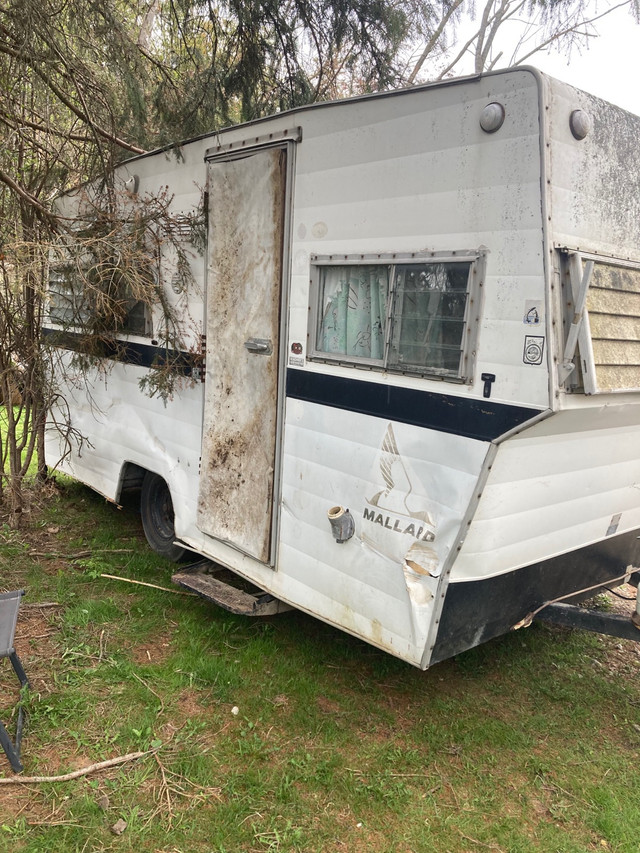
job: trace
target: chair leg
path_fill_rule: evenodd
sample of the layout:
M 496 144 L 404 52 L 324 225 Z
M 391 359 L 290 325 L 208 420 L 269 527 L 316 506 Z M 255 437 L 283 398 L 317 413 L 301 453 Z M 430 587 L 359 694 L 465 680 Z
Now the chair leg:
M 20 756 L 22 737 L 24 725 L 26 718 L 26 714 L 21 704 L 18 710 L 18 712 L 16 727 L 16 734 L 14 744 L 17 755 Z
M 4 725 L 0 721 L 0 745 L 4 751 L 9 761 L 14 772 L 19 773 L 24 769 L 20 759 L 20 752 L 23 730 L 26 715 L 21 703 L 18 710 L 15 741 L 12 741 Z M 22 688 L 28 687 L 28 680 L 25 671 L 18 656 L 14 651 L 9 656 L 13 668 L 18 678 Z
M 17 750 L 10 738 L 2 722 L 0 722 L 0 743 L 9 761 L 14 772 L 18 773 L 23 770 L 23 766 L 20 760 L 19 753 L 19 747 Z
M 13 668 L 20 682 L 21 686 L 28 685 L 28 680 L 26 674 L 19 658 L 15 651 L 10 653 L 9 657 Z

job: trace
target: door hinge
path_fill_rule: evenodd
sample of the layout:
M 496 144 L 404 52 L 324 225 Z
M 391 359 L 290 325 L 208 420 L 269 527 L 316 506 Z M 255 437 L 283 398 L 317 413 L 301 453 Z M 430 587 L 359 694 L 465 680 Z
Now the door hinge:
M 200 337 L 200 351 L 198 356 L 196 365 L 194 368 L 193 373 L 194 379 L 202 384 L 205 384 L 206 372 L 206 335 L 202 334 Z

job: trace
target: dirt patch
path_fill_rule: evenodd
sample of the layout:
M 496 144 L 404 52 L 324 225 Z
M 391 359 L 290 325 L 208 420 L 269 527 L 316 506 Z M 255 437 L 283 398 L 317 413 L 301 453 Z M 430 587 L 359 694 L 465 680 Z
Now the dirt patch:
M 51 693 L 54 688 L 52 680 L 53 664 L 59 654 L 58 647 L 59 628 L 58 623 L 60 608 L 56 606 L 41 606 L 23 601 L 19 611 L 15 635 L 15 649 L 27 675 L 32 693 L 43 695 Z M 35 825 L 52 821 L 52 808 L 44 794 L 23 787 L 3 786 L 0 790 L 0 813 L 5 821 L 20 818 Z M 15 735 L 15 720 L 16 706 L 20 697 L 20 684 L 8 658 L 4 658 L 0 663 L 0 694 L 4 711 L 3 719 L 11 738 Z M 40 765 L 48 768 L 46 773 L 55 773 L 63 759 L 58 750 L 53 747 L 49 750 L 41 749 L 38 755 Z M 84 766 L 87 756 L 79 755 L 70 760 L 65 754 L 64 761 L 68 769 Z M 0 776 L 7 777 L 13 774 L 4 753 L 0 750 Z M 28 720 L 25 731 L 24 753 L 29 735 Z
M 341 704 L 324 696 L 318 696 L 317 702 L 319 710 L 323 713 L 333 715 L 344 715 L 346 712 Z
M 172 651 L 172 633 L 167 632 L 156 636 L 148 638 L 141 644 L 131 649 L 130 654 L 134 662 L 141 665 L 162 663 L 168 659 Z
M 622 615 L 631 615 L 635 608 L 636 594 L 636 588 L 629 584 L 625 584 L 612 591 L 603 593 L 602 597 L 602 609 Z M 589 604 L 597 607 L 600 603 L 600 597 L 598 597 Z M 640 639 L 640 630 L 637 631 Z
M 177 698 L 177 707 L 179 717 L 184 720 L 193 720 L 199 717 L 204 713 L 204 709 L 196 695 L 190 690 L 183 690 Z
M 27 789 L 21 786 L 7 788 L 0 793 L 0 806 L 3 822 L 8 824 L 22 817 L 30 825 L 45 824 L 51 818 L 52 808 L 46 801 L 45 796 L 40 792 Z

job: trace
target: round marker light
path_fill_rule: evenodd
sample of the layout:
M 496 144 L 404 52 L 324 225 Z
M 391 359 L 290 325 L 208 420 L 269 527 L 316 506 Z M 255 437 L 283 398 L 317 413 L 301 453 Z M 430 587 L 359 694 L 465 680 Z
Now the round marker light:
M 581 109 L 572 111 L 569 122 L 571 131 L 575 139 L 580 140 L 584 139 L 592 129 L 592 121 L 590 115 Z
M 500 129 L 504 122 L 506 113 L 503 105 L 497 102 L 492 102 L 485 106 L 480 117 L 480 125 L 483 131 L 487 133 L 493 133 Z

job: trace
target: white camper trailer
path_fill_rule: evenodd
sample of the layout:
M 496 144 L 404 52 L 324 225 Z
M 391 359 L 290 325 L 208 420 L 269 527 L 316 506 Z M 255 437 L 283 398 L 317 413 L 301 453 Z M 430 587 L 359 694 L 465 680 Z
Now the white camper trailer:
M 203 555 L 269 594 L 273 610 L 283 601 L 423 668 L 520 625 L 545 604 L 623 581 L 640 557 L 640 169 L 637 158 L 640 118 L 525 67 L 303 108 L 194 140 L 123 163 L 117 178 L 142 195 L 167 186 L 176 213 L 193 212 L 207 191 L 207 246 L 191 258 L 195 285 L 186 292 L 166 292 L 175 307 L 193 320 L 193 345 L 202 333 L 206 353 L 201 375 L 166 403 L 139 390 L 158 349 L 157 316 L 122 338 L 122 352 L 107 372 L 97 369 L 78 384 L 67 374 L 65 395 L 75 431 L 91 440 L 59 462 L 62 469 L 117 503 L 126 484 L 141 485 L 142 517 L 150 543 L 168 556 Z M 216 599 L 225 594 L 217 576 L 186 571 L 179 580 Z M 54 466 L 63 454 L 57 433 L 50 431 L 47 460 Z M 53 298 L 49 328 L 60 326 Z M 56 279 L 57 295 L 74 285 Z M 165 257 L 168 281 L 176 258 Z

